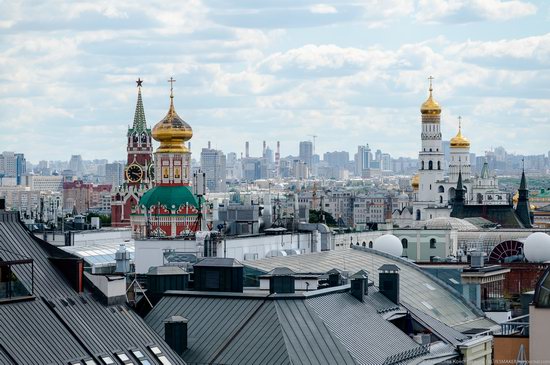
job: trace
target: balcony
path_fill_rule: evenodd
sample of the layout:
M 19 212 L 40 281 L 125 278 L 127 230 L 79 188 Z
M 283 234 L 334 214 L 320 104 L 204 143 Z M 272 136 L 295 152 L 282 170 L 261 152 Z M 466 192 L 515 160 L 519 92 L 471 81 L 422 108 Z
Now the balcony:
M 7 302 L 24 300 L 33 298 L 34 294 L 34 264 L 32 259 L 28 258 L 4 260 L 0 257 L 0 304 Z M 0 250 L 0 256 L 4 254 L 6 251 Z M 10 252 L 10 256 L 14 257 L 14 254 Z

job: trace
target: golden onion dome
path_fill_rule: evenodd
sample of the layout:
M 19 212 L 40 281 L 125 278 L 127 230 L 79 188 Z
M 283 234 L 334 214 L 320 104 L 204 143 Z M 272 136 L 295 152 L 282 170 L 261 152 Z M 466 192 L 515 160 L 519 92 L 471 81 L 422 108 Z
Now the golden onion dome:
M 450 147 L 453 148 L 469 148 L 470 146 L 470 142 L 467 138 L 462 135 L 461 130 L 461 121 L 459 121 L 459 130 L 456 136 L 450 139 Z
M 414 190 L 418 190 L 419 186 L 419 182 L 420 178 L 418 174 L 417 174 L 413 176 L 411 180 L 411 186 L 412 186 Z
M 428 99 L 421 105 L 421 109 L 420 109 L 422 114 L 433 114 L 437 115 L 441 114 L 441 108 L 438 102 L 433 99 L 432 90 L 433 92 L 432 82 L 433 76 L 428 79 L 430 80 L 429 95 Z
M 192 138 L 193 134 L 191 126 L 182 119 L 176 112 L 173 103 L 173 95 L 171 92 L 170 99 L 170 107 L 166 116 L 159 122 L 155 125 L 152 131 L 152 137 L 161 143 L 156 152 L 175 153 L 189 152 L 184 143 Z

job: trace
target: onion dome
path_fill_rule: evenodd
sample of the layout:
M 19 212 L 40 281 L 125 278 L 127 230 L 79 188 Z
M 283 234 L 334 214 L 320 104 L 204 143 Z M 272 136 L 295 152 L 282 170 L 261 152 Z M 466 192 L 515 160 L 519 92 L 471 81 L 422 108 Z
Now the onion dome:
M 461 130 L 461 119 L 459 116 L 459 130 L 456 136 L 451 139 L 450 142 L 450 147 L 453 148 L 468 148 L 470 147 L 470 143 L 468 139 L 462 135 Z
M 417 174 L 413 176 L 411 180 L 411 186 L 412 186 L 414 190 L 418 190 L 419 186 L 419 182 L 420 178 L 418 174 Z
M 192 138 L 193 134 L 191 126 L 187 123 L 176 113 L 173 102 L 173 90 L 171 87 L 170 106 L 167 115 L 159 122 L 155 125 L 152 131 L 152 136 L 156 141 L 160 142 L 160 145 L 156 152 L 173 153 L 189 152 L 184 143 Z M 176 81 L 171 78 L 171 82 Z
M 422 114 L 428 114 L 437 115 L 441 114 L 441 108 L 438 102 L 436 102 L 433 98 L 432 92 L 433 90 L 432 84 L 433 76 L 428 79 L 430 80 L 429 95 L 428 99 L 421 105 L 421 109 L 420 109 Z

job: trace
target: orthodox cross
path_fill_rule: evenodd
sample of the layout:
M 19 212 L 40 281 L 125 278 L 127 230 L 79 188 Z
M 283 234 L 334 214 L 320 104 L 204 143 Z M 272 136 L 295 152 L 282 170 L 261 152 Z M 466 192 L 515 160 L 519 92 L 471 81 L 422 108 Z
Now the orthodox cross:
M 171 90 L 170 88 L 171 93 L 171 97 L 173 97 L 173 83 L 177 81 L 171 77 L 168 81 L 171 85 Z

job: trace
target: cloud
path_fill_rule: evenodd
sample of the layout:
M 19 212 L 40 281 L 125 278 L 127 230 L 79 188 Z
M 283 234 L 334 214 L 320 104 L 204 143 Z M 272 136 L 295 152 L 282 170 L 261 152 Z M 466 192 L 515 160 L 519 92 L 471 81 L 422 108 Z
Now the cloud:
M 499 21 L 503 21 L 533 15 L 537 12 L 537 7 L 529 2 L 514 0 L 507 1 L 503 0 L 420 0 L 417 7 L 416 16 L 419 21 L 466 23 L 484 20 Z

